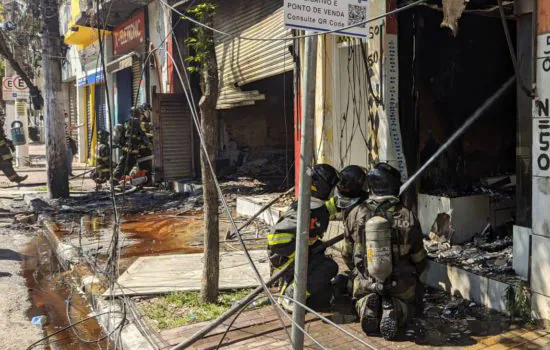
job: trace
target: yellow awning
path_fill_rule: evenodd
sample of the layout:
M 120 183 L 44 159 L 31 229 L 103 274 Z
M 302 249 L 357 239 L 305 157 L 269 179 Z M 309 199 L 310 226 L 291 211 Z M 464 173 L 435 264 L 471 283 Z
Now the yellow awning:
M 85 47 L 89 45 L 98 40 L 98 30 L 95 28 L 77 25 L 71 25 L 65 36 L 64 43 L 70 45 L 78 45 L 82 47 Z M 101 35 L 111 35 L 111 31 L 101 30 Z

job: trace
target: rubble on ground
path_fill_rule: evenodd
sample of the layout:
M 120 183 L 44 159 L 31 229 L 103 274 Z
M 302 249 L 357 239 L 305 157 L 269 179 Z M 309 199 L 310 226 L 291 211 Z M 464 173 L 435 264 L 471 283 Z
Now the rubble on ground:
M 503 238 L 496 238 L 488 234 L 475 236 L 473 241 L 465 244 L 452 246 L 447 242 L 442 243 L 437 241 L 429 240 L 425 240 L 425 246 L 429 256 L 435 261 L 459 267 L 467 271 L 482 275 L 489 277 L 502 277 L 506 275 L 510 276 L 515 274 L 512 267 L 512 238 L 506 236 Z
M 422 301 L 423 308 L 420 316 L 414 319 L 405 332 L 406 338 L 414 338 L 417 344 L 437 346 L 456 344 L 467 345 L 472 336 L 483 336 L 500 332 L 503 329 L 508 329 L 510 322 L 509 318 L 474 302 L 464 299 L 459 296 L 452 296 L 443 291 L 426 288 Z
M 279 177 L 284 178 L 287 174 L 287 170 L 285 169 L 286 159 L 284 155 L 273 155 L 268 158 L 259 158 L 251 160 L 245 160 L 241 166 L 236 169 L 235 175 L 240 176 L 253 176 L 262 178 L 265 177 Z

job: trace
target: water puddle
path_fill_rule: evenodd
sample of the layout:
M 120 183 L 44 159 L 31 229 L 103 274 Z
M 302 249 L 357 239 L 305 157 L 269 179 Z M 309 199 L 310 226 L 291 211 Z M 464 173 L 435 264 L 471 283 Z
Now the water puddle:
M 139 242 L 123 250 L 124 256 L 129 257 L 154 255 L 168 253 L 202 253 L 202 248 L 192 247 L 194 243 L 201 241 L 203 224 L 202 217 L 198 216 L 189 216 L 181 217 L 164 215 L 143 215 L 145 216 L 128 217 L 124 219 L 121 225 L 121 231 L 127 233 L 130 239 L 136 240 Z
M 71 324 L 88 317 L 91 311 L 85 298 L 71 287 L 74 283 L 71 276 L 68 272 L 64 272 L 55 255 L 43 236 L 38 236 L 25 247 L 24 258 L 22 265 L 22 275 L 26 280 L 26 284 L 30 294 L 32 307 L 28 312 L 29 321 L 36 316 L 46 316 L 46 323 L 43 328 L 46 335 L 52 334 Z M 101 327 L 95 319 L 91 319 L 61 333 L 42 343 L 49 349 L 72 350 L 85 350 L 105 348 L 108 344 L 108 340 L 103 340 L 97 343 L 85 344 L 79 341 L 78 337 L 84 340 L 92 341 L 101 338 L 105 335 Z

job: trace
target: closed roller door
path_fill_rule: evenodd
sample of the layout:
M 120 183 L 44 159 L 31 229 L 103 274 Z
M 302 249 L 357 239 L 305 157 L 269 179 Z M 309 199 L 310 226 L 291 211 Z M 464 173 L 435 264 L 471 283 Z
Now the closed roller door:
M 194 177 L 194 171 L 192 141 L 192 132 L 191 115 L 184 95 L 178 94 L 155 94 L 154 99 L 155 108 L 154 112 L 155 128 L 155 141 L 158 149 L 156 154 L 159 159 L 156 159 L 156 165 L 161 171 L 161 179 L 164 181 L 177 181 Z
M 142 67 L 141 60 L 138 60 L 140 59 L 133 57 L 132 70 L 132 104 L 136 106 L 136 99 L 139 104 L 139 98 L 138 93 L 140 90 L 141 77 Z
M 95 84 L 95 96 L 96 100 L 95 106 L 96 108 L 95 113 L 98 127 L 97 130 L 107 130 L 107 119 L 105 95 L 105 86 L 102 84 Z
M 242 102 L 258 100 L 251 92 L 240 91 L 240 86 L 257 81 L 293 70 L 293 61 L 288 48 L 293 41 L 255 41 L 241 40 L 232 36 L 226 36 L 215 34 L 215 48 L 220 74 L 220 96 L 218 102 L 218 108 L 227 108 L 238 107 Z M 247 37 L 278 38 L 291 35 L 290 30 L 284 27 L 283 0 L 234 0 L 232 1 L 218 1 L 218 6 L 214 20 L 215 27 L 223 31 L 234 33 Z
M 86 103 L 86 112 L 87 134 L 87 159 L 91 159 L 91 152 L 92 142 L 94 127 L 94 121 L 92 118 L 92 106 L 93 100 L 91 97 L 91 87 L 86 85 L 85 89 Z
M 78 125 L 77 102 L 77 88 L 75 84 L 74 83 L 70 83 L 69 88 L 69 117 L 70 125 L 74 126 Z M 78 129 L 75 129 L 71 131 L 71 137 L 75 140 L 79 139 L 78 138 Z

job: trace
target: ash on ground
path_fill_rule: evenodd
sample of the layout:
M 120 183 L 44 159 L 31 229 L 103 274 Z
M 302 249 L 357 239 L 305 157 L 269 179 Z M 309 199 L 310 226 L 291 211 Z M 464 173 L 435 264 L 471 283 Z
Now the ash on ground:
M 424 243 L 429 256 L 435 261 L 459 267 L 467 271 L 481 275 L 498 279 L 498 280 L 513 278 L 515 274 L 512 267 L 512 238 L 506 236 L 501 238 L 493 236 L 489 234 L 475 236 L 473 241 L 465 244 L 452 246 L 447 242 L 442 243 L 432 240 L 425 240 Z

